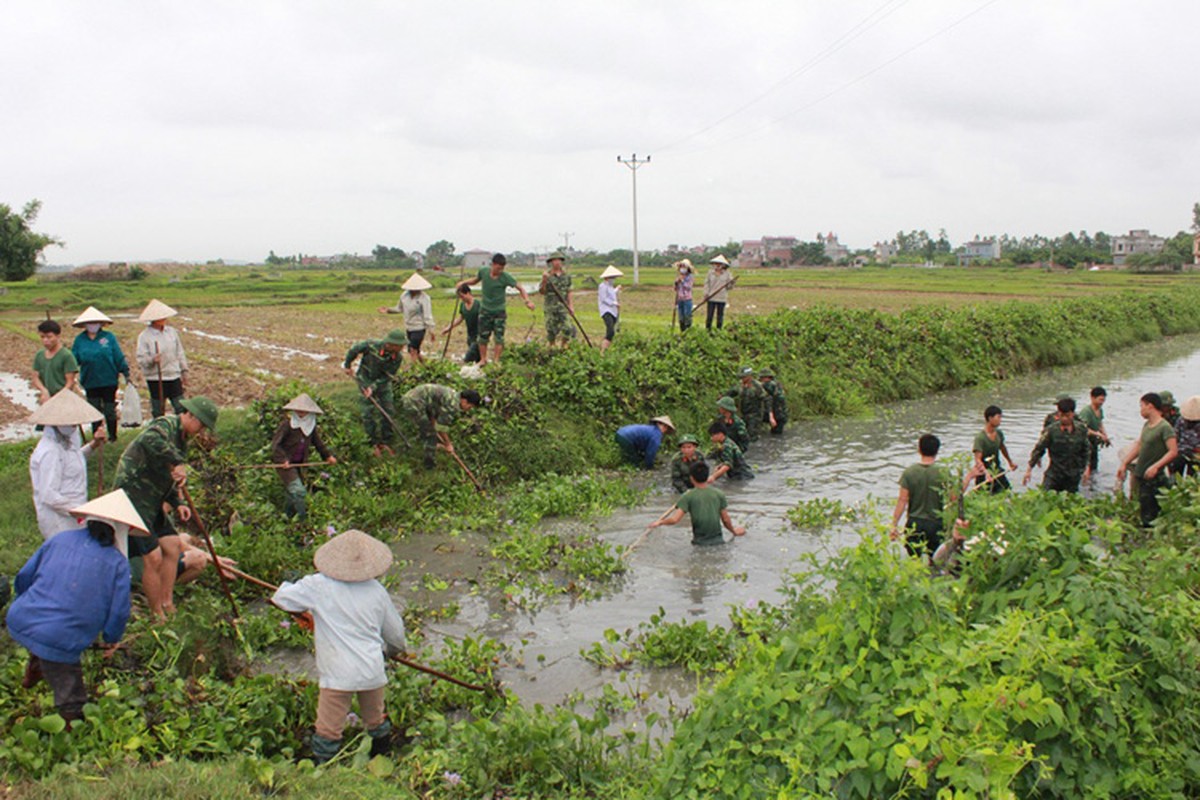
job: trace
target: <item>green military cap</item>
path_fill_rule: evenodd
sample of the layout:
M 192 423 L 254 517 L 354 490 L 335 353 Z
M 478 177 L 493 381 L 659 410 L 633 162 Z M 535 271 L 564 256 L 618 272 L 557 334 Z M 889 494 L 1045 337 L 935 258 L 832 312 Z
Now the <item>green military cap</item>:
M 744 377 L 749 376 L 753 376 L 754 372 L 753 368 L 749 366 L 745 366 L 739 369 L 739 376 Z
M 407 336 L 404 330 L 394 329 L 387 334 L 383 340 L 384 344 L 400 346 L 404 346 L 407 345 Z
M 772 378 L 776 376 L 773 370 L 769 368 L 764 368 L 759 371 L 758 376 L 761 378 Z
M 685 434 L 679 437 L 678 444 L 681 446 L 685 444 L 689 444 L 698 445 L 699 443 L 698 438 L 690 434 Z
M 737 409 L 735 401 L 731 398 L 727 396 L 722 396 L 717 402 L 718 408 L 732 412 L 736 412 Z
M 556 252 L 551 254 L 547 258 L 547 263 L 555 260 L 566 261 L 565 256 L 560 252 Z
M 1173 394 L 1169 389 L 1158 392 L 1164 407 L 1175 406 L 1175 399 Z
M 204 427 L 210 430 L 215 430 L 217 422 L 219 410 L 216 404 L 205 396 L 197 396 L 182 400 L 180 404 L 187 411 L 200 420 Z

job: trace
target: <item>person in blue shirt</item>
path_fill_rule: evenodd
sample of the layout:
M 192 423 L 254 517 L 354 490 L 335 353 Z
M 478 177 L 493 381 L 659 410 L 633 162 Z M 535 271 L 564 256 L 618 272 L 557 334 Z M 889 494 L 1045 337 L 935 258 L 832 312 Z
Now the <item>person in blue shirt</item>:
M 646 424 L 629 425 L 619 428 L 614 436 L 625 462 L 647 469 L 653 469 L 656 455 L 661 445 L 663 436 L 668 432 L 675 433 L 675 426 L 668 415 L 653 418 Z
M 130 613 L 130 567 L 124 551 L 130 531 L 145 534 L 145 525 L 123 491 L 119 489 L 72 510 L 85 521 L 82 528 L 65 531 L 46 541 L 17 574 L 14 587 L 16 594 L 5 620 L 11 637 L 31 653 L 22 685 L 30 689 L 44 678 L 51 687 L 57 712 L 69 722 L 83 718 L 83 707 L 89 698 L 82 677 L 81 655 L 100 633 L 110 646 L 122 638 Z

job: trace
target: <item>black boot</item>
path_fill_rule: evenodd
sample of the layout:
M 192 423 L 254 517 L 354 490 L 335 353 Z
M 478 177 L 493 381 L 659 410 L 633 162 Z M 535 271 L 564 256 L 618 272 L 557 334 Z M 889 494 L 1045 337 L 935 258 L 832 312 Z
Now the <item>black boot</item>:
M 385 719 L 383 723 L 376 727 L 368 730 L 368 734 L 371 738 L 371 745 L 370 754 L 372 757 L 382 755 L 388 755 L 392 749 L 392 727 L 389 721 Z

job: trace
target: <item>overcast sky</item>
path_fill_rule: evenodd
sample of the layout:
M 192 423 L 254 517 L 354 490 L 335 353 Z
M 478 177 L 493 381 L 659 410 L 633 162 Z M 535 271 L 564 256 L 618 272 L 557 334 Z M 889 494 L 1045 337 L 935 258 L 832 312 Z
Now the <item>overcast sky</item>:
M 977 235 L 1150 230 L 1166 236 L 1190 227 L 1192 204 L 1200 200 L 1200 85 L 1196 46 L 1200 7 L 1196 0 L 739 0 L 735 2 L 494 2 L 259 2 L 7 1 L 0 33 L 0 202 L 17 208 L 33 197 L 45 203 L 36 229 L 62 237 L 67 247 L 47 250 L 47 261 L 263 259 L 271 249 L 280 254 L 369 253 L 377 243 L 412 250 L 445 237 L 462 250 L 544 250 L 570 245 L 601 250 L 631 246 L 631 173 L 616 156 L 653 157 L 637 174 L 641 248 L 836 231 L 850 247 L 867 247 L 902 230 L 944 228 L 956 244 Z

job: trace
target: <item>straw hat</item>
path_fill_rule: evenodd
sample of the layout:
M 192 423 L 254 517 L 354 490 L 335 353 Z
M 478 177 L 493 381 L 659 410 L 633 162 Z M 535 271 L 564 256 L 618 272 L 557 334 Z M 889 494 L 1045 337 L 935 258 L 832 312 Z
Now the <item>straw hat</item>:
M 1183 418 L 1188 421 L 1200 421 L 1200 395 L 1194 395 L 1185 400 L 1180 409 L 1180 413 Z
M 288 411 L 305 412 L 317 414 L 323 413 L 323 409 L 306 393 L 302 393 L 293 399 L 282 409 Z
M 709 263 L 721 265 L 726 267 L 730 266 L 730 263 L 723 254 L 719 254 L 711 259 Z
M 613 265 L 609 265 L 600 275 L 600 279 L 606 279 L 612 277 L 621 277 L 625 274 Z
M 392 564 L 393 554 L 386 545 L 362 531 L 351 529 L 335 537 L 316 550 L 313 561 L 317 570 L 328 577 L 346 582 L 360 582 L 376 578 L 384 574 Z
M 204 427 L 211 431 L 215 430 L 219 412 L 217 405 L 209 399 L 203 396 L 196 396 L 180 401 L 180 406 L 201 421 Z
M 679 261 L 675 262 L 674 266 L 678 269 L 683 268 L 690 272 L 694 270 L 694 266 L 690 260 L 686 258 Z
M 66 426 L 79 425 L 97 422 L 104 419 L 103 414 L 72 390 L 64 388 L 32 413 L 27 420 L 31 424 L 47 426 Z
M 111 324 L 113 320 L 98 310 L 93 306 L 89 306 L 80 316 L 73 321 L 72 325 L 75 327 L 82 327 L 89 323 Z
M 91 517 L 98 518 L 128 525 L 132 531 L 138 531 L 133 535 L 149 535 L 146 525 L 123 489 L 117 489 L 90 501 L 81 506 L 70 510 L 70 514 L 77 517 Z
M 419 273 L 414 272 L 403 284 L 401 288 L 407 291 L 423 291 L 432 288 L 432 284 Z
M 152 299 L 141 313 L 138 318 L 140 322 L 148 323 L 169 318 L 178 314 L 176 310 L 156 299 Z
M 658 416 L 649 420 L 653 423 L 659 423 L 665 425 L 673 433 L 676 429 L 674 424 L 668 415 Z

